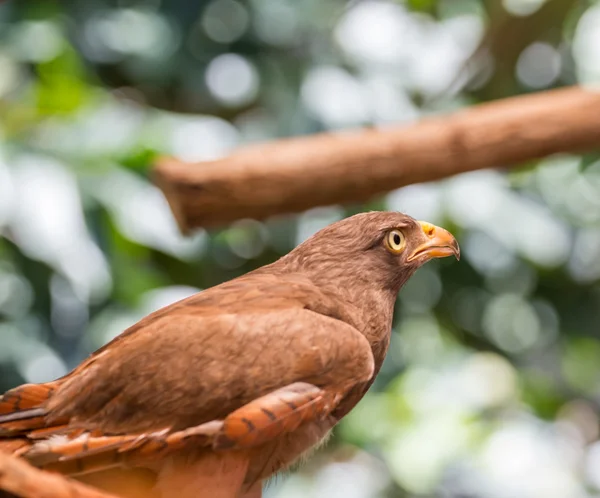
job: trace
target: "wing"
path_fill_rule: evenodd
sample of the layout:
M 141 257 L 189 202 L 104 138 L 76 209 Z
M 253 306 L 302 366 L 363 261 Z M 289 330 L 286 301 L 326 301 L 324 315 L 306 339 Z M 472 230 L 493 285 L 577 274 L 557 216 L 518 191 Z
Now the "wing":
M 97 468 L 120 462 L 115 453 L 133 458 L 161 450 L 179 448 L 187 444 L 211 444 L 215 448 L 253 447 L 294 428 L 312 417 L 326 416 L 349 389 L 370 379 L 373 374 L 373 359 L 369 343 L 356 329 L 340 320 L 301 307 L 308 299 L 258 299 L 259 285 L 247 291 L 265 306 L 240 306 L 240 299 L 218 313 L 208 306 L 179 306 L 162 311 L 138 324 L 136 329 L 102 350 L 52 389 L 52 394 L 40 407 L 26 403 L 22 418 L 13 413 L 0 416 L 0 434 L 45 440 L 58 434 L 68 435 L 59 445 L 55 437 L 26 449 L 25 455 L 39 465 L 77 461 L 76 468 L 62 470 L 76 473 L 84 456 Z M 25 395 L 33 386 L 21 391 L 19 398 L 30 399 Z M 16 397 L 7 393 L 1 402 Z
M 106 350 L 86 369 L 63 384 L 49 400 L 46 417 L 50 423 L 69 421 L 70 426 L 112 434 L 166 429 L 178 430 L 225 417 L 234 410 L 281 387 L 298 382 L 305 382 L 320 387 L 348 389 L 358 380 L 362 382 L 370 379 L 373 371 L 373 359 L 369 343 L 356 329 L 338 320 L 304 309 L 286 309 L 269 312 L 230 314 L 209 316 L 180 315 L 163 317 L 117 347 Z

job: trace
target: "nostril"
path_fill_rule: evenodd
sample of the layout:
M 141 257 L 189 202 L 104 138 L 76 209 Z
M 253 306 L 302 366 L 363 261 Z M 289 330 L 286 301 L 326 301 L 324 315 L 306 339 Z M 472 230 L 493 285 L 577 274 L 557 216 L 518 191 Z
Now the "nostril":
M 424 235 L 428 238 L 434 238 L 436 235 L 436 226 L 424 221 L 419 221 L 418 223 L 420 224 Z

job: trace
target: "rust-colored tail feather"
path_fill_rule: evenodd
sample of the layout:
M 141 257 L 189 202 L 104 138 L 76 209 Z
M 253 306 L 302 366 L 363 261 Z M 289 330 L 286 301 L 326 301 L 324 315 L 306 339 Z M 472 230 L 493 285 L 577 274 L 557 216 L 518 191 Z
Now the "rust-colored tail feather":
M 0 399 L 0 424 L 2 420 L 2 415 L 29 410 L 33 408 L 37 408 L 44 404 L 52 395 L 56 387 L 56 382 L 42 384 L 26 384 L 15 388 L 6 392 Z
M 46 426 L 44 404 L 54 391 L 51 385 L 22 386 L 9 392 L 0 399 L 0 452 L 4 449 L 21 456 L 34 465 L 49 470 L 74 475 L 83 475 L 122 466 L 134 465 L 149 461 L 154 461 L 161 456 L 190 447 L 211 447 L 215 450 L 250 448 L 258 446 L 284 433 L 292 431 L 305 422 L 319 418 L 328 413 L 330 406 L 335 404 L 334 395 L 311 384 L 298 382 L 272 392 L 241 407 L 230 414 L 223 420 L 214 420 L 195 427 L 173 432 L 168 427 L 148 433 L 112 435 L 70 427 L 67 420 L 56 420 L 51 427 Z
M 32 441 L 34 445 L 18 453 L 34 465 L 44 469 L 72 475 L 83 475 L 109 469 L 131 463 L 138 463 L 146 461 L 153 461 L 164 454 L 187 447 L 199 447 L 209 445 L 212 438 L 222 427 L 222 422 L 210 422 L 196 427 L 171 433 L 167 429 L 150 433 L 114 436 L 98 436 L 92 433 L 66 432 L 62 428 L 64 440 L 50 438 L 44 441 Z
M 43 406 L 47 400 L 51 397 L 55 389 L 55 383 L 50 383 L 46 384 L 26 384 L 10 390 L 0 397 L 0 437 L 9 437 L 27 433 L 32 430 L 45 427 L 45 416 L 46 412 Z

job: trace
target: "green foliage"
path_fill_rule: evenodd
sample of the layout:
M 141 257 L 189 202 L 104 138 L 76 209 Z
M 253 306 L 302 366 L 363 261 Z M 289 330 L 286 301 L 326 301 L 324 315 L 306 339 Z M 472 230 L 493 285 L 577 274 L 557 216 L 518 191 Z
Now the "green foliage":
M 36 65 L 37 79 L 35 86 L 38 112 L 42 115 L 68 115 L 75 112 L 85 105 L 90 91 L 87 86 L 82 80 L 83 74 L 83 69 L 76 53 L 72 48 L 69 48 L 53 59 Z
M 566 346 L 564 356 L 562 362 L 562 366 L 566 380 L 571 387 L 584 393 L 592 395 L 597 392 L 600 384 L 600 341 L 592 338 L 575 338 L 570 340 Z

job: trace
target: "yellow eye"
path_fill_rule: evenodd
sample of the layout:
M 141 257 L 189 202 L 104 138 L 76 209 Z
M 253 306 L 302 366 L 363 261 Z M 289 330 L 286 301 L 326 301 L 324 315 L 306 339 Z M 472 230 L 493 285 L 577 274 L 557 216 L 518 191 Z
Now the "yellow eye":
M 400 230 L 394 229 L 389 232 L 386 237 L 386 244 L 389 251 L 395 254 L 399 254 L 404 250 L 406 243 L 404 234 Z

